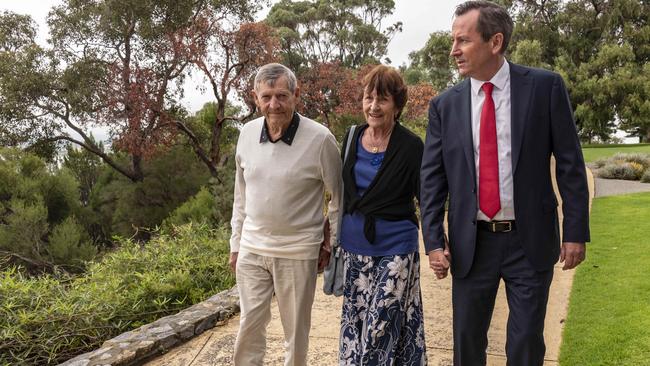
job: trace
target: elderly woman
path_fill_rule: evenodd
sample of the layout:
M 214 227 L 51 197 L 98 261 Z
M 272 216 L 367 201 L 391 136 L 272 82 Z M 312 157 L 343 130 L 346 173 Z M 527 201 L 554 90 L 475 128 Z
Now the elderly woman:
M 341 325 L 339 361 L 341 365 L 424 365 L 426 361 L 421 295 L 419 280 L 418 226 L 414 198 L 419 198 L 419 174 L 423 145 L 421 139 L 400 124 L 399 119 L 407 100 L 407 89 L 399 73 L 394 68 L 378 65 L 363 80 L 363 111 L 366 123 L 355 128 L 343 168 L 344 202 L 340 238 L 345 260 L 345 282 Z

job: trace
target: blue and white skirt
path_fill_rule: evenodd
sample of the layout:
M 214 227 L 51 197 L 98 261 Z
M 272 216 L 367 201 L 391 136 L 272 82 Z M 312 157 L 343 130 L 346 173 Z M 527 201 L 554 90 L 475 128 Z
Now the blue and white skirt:
M 339 365 L 414 365 L 418 366 L 427 364 L 420 284 L 420 269 L 419 252 L 402 255 L 374 256 L 355 255 L 345 251 L 345 282 L 340 337 Z

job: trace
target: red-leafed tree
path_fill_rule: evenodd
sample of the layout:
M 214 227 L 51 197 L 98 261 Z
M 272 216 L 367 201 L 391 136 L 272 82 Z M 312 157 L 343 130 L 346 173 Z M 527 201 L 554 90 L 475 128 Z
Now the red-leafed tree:
M 430 100 L 437 95 L 437 92 L 431 84 L 426 82 L 422 82 L 417 84 L 408 86 L 408 101 L 405 112 L 403 116 L 404 120 L 412 120 L 421 119 L 427 116 L 429 104 Z
M 338 62 L 330 63 L 319 63 L 303 72 L 300 78 L 301 90 L 301 104 L 299 108 L 302 113 L 311 118 L 320 118 L 325 126 L 331 127 L 335 121 L 331 118 L 336 109 L 343 103 L 346 96 L 351 93 L 346 90 L 352 85 L 351 81 L 354 80 L 354 71 L 343 66 Z
M 255 105 L 252 97 L 253 79 L 258 68 L 267 63 L 276 61 L 277 40 L 273 37 L 273 30 L 264 23 L 245 23 L 238 26 L 230 26 L 214 12 L 209 10 L 202 13 L 194 24 L 194 31 L 198 36 L 196 41 L 187 47 L 191 62 L 207 80 L 214 99 L 214 120 L 210 122 L 210 135 L 207 147 L 197 135 L 196 126 L 180 120 L 176 121 L 177 129 L 187 136 L 196 154 L 207 167 L 214 178 L 218 178 L 217 168 L 226 161 L 227 156 L 222 154 L 221 137 L 227 123 L 240 124 L 251 118 L 255 112 Z M 237 109 L 228 108 L 234 99 L 238 99 L 247 107 L 243 114 L 228 113 Z

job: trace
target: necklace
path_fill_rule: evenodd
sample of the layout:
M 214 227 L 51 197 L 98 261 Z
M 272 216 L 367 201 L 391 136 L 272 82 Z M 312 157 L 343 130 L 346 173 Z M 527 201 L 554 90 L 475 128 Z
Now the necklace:
M 377 154 L 380 150 L 384 150 L 388 144 L 388 137 L 390 137 L 390 135 L 389 135 L 385 137 L 376 142 L 372 141 L 371 140 L 369 135 L 367 140 L 370 147 L 370 152 L 374 154 Z
M 384 150 L 387 147 L 388 141 L 392 132 L 387 135 L 382 137 L 377 141 L 372 141 L 372 140 L 371 136 L 367 136 L 366 140 L 370 148 L 371 149 L 369 149 L 371 153 L 376 154 L 380 152 L 380 150 Z

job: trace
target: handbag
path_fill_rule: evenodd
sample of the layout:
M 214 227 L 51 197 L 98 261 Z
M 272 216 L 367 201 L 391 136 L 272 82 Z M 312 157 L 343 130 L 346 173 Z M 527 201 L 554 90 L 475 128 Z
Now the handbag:
M 325 294 L 330 295 L 339 296 L 343 295 L 344 284 L 345 280 L 344 271 L 344 258 L 340 242 L 340 232 L 343 213 L 344 193 L 342 187 L 341 192 L 337 225 L 337 236 L 335 242 L 332 246 L 330 253 L 330 257 L 329 262 L 324 271 L 324 281 L 323 290 Z M 352 125 L 350 129 L 345 147 L 343 165 L 347 159 L 348 152 L 354 133 L 356 125 Z

